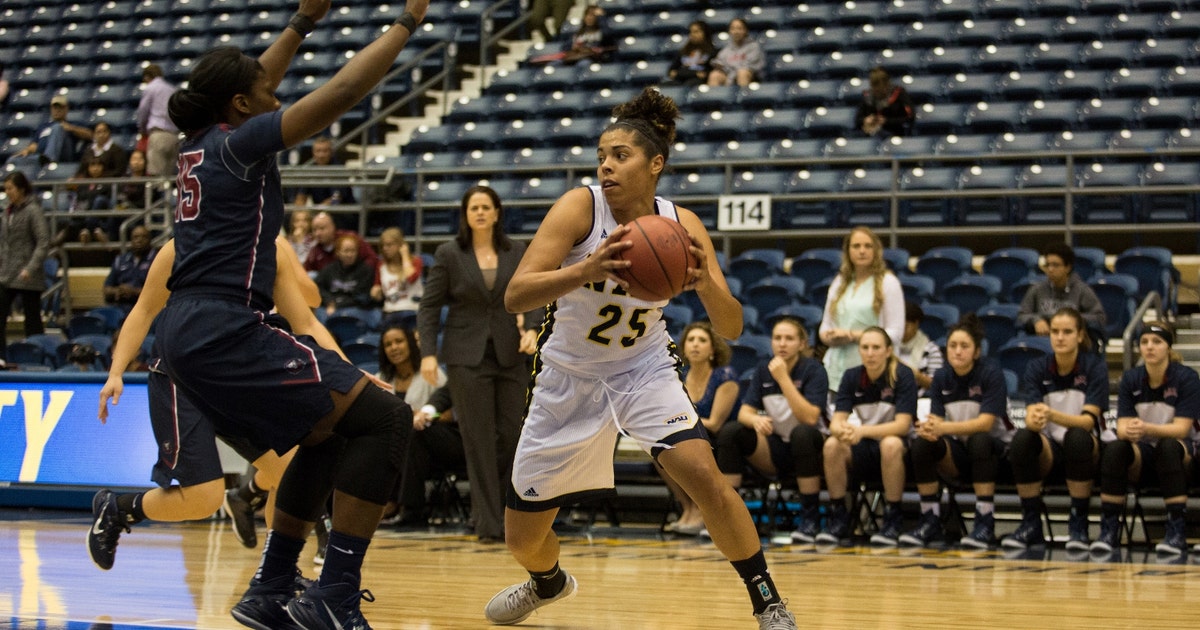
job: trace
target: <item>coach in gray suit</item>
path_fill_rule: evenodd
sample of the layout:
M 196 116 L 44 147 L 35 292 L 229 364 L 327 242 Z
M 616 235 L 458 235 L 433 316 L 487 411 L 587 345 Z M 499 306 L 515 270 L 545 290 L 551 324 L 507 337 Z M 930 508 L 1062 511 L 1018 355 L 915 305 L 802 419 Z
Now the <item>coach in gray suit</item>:
M 49 248 L 48 226 L 31 184 L 22 171 L 10 172 L 4 179 L 4 189 L 8 202 L 3 211 L 3 219 L 0 225 L 0 314 L 0 356 L 7 349 L 6 322 L 15 298 L 21 296 L 25 315 L 24 332 L 27 337 L 45 332 L 41 316 L 41 293 L 46 287 L 43 265 Z
M 425 283 L 425 291 L 419 304 L 418 324 L 422 377 L 434 383 L 439 360 L 445 364 L 454 408 L 462 434 L 471 489 L 471 510 L 476 534 L 481 542 L 501 542 L 504 535 L 504 496 L 508 487 L 530 376 L 526 358 L 536 347 L 536 331 L 542 320 L 542 308 L 519 316 L 510 314 L 504 308 L 504 293 L 526 249 L 523 243 L 510 240 L 503 231 L 503 212 L 498 194 L 486 185 L 469 188 L 462 200 L 457 238 L 438 247 Z M 439 323 L 442 306 L 449 306 L 439 350 Z

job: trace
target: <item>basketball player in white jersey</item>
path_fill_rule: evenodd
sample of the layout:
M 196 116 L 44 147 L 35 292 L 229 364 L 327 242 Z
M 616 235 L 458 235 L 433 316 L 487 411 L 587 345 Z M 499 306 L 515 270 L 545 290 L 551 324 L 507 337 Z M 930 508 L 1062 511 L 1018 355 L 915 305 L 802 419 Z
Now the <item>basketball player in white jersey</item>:
M 689 270 L 688 288 L 696 290 L 717 334 L 734 339 L 741 333 L 742 314 L 712 254 L 712 242 L 697 215 L 654 195 L 673 140 L 678 111 L 673 100 L 649 88 L 633 100 L 614 109 L 615 121 L 599 136 L 597 185 L 577 188 L 564 194 L 547 214 L 508 287 L 505 302 L 509 312 L 521 312 L 549 304 L 536 358 L 534 382 L 516 455 L 505 517 L 506 543 L 518 562 L 531 574 L 529 580 L 500 591 L 488 604 L 484 613 L 493 624 L 517 624 L 546 604 L 573 596 L 577 581 L 558 566 L 559 544 L 551 526 L 559 509 L 590 497 L 613 495 L 613 451 L 619 433 L 637 440 L 698 504 L 715 544 L 732 563 L 748 588 L 760 630 L 797 628 L 771 580 L 758 536 L 743 500 L 722 477 L 678 372 L 680 364 L 660 313 L 667 300 L 652 302 L 631 298 L 613 271 L 631 264 L 612 257 L 629 246 L 627 224 L 641 216 L 656 214 L 676 220 L 691 234 L 698 268 Z

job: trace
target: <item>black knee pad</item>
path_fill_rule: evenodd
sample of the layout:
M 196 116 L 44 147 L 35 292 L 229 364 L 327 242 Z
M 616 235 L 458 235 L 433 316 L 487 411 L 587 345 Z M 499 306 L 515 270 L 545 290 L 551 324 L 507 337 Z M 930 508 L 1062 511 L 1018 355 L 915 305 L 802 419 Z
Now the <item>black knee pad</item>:
M 791 450 L 797 477 L 804 478 L 817 477 L 821 475 L 823 470 L 823 449 L 824 437 L 816 427 L 802 424 L 793 429 L 789 437 Z
M 299 446 L 283 476 L 276 492 L 276 509 L 305 521 L 314 522 L 325 510 L 327 499 L 333 487 L 333 472 L 337 465 L 345 440 L 339 436 L 334 436 L 315 446 Z
M 1133 445 L 1129 442 L 1124 440 L 1117 440 L 1106 445 L 1102 452 L 1100 469 L 1101 493 L 1109 495 L 1123 496 L 1127 493 L 1129 474 L 1128 470 L 1134 459 Z
M 1068 481 L 1089 481 L 1094 479 L 1096 466 L 1095 461 L 1095 454 L 1096 442 L 1091 431 L 1078 428 L 1068 428 L 1063 443 L 1065 476 Z
M 1033 483 L 1041 480 L 1039 460 L 1043 447 L 1041 434 L 1024 428 L 1016 432 L 1010 445 L 1009 456 L 1013 471 L 1014 481 L 1019 484 Z
M 1184 447 L 1178 440 L 1170 439 L 1163 439 L 1158 443 L 1157 466 L 1157 471 L 1159 478 L 1159 484 L 1162 491 L 1163 497 L 1175 497 L 1187 495 L 1187 478 L 1184 461 L 1186 451 Z
M 998 456 L 994 440 L 989 433 L 976 433 L 969 437 L 966 444 L 972 467 L 971 475 L 973 483 L 995 483 L 997 474 Z
M 932 442 L 922 438 L 915 438 L 910 444 L 910 454 L 913 466 L 914 480 L 917 484 L 929 483 L 937 481 L 937 465 L 945 457 L 947 450 L 946 438 L 941 438 Z
M 743 474 L 747 457 L 754 452 L 757 442 L 757 437 L 755 431 L 735 421 L 725 423 L 718 431 L 715 457 L 720 471 L 724 474 Z
M 353 402 L 335 428 L 335 433 L 346 438 L 334 478 L 334 489 L 367 502 L 382 504 L 387 503 L 392 488 L 403 466 L 404 455 L 412 429 L 412 410 L 403 400 L 372 385 L 368 385 Z

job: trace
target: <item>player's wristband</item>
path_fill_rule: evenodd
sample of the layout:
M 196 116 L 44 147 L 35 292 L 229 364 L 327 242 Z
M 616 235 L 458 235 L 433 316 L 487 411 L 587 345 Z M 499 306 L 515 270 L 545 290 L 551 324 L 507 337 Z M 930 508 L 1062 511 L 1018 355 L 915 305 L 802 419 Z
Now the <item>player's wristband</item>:
M 415 32 L 418 23 L 414 15 L 410 11 L 405 11 L 394 21 L 394 25 L 402 26 L 407 29 L 410 35 Z
M 297 32 L 302 38 L 306 37 L 315 29 L 316 25 L 314 21 L 309 17 L 298 12 L 290 18 L 287 27 Z

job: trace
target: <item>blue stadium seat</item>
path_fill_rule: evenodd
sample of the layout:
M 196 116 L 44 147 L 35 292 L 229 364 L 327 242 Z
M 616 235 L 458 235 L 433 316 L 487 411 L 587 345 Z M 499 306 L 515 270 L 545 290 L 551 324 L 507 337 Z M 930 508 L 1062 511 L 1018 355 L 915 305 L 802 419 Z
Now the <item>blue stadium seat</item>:
M 1037 48 L 1024 44 L 1008 44 L 1001 43 L 984 45 L 976 54 L 975 65 L 981 70 L 988 72 L 1008 72 L 1024 69 L 1028 64 L 1027 59 L 1032 58 L 1032 51 Z
M 729 344 L 732 354 L 730 364 L 739 375 L 758 366 L 760 362 L 772 356 L 769 336 L 758 334 L 744 334 Z
M 960 128 L 965 132 L 976 134 L 985 134 L 1016 131 L 1020 128 L 1025 117 L 1028 107 L 1024 102 L 980 102 L 973 105 L 965 105 L 963 122 Z
M 1155 67 L 1145 68 L 1127 68 L 1123 67 L 1111 72 L 1106 80 L 1106 88 L 1113 96 L 1125 98 L 1140 98 L 1158 94 L 1165 91 L 1164 71 L 1160 68 Z
M 741 128 L 741 132 L 725 139 L 734 139 L 745 135 L 746 129 L 753 129 L 759 138 L 772 139 L 789 137 L 795 134 L 796 130 L 807 124 L 808 110 L 793 108 L 782 107 L 777 109 L 766 109 L 756 112 L 748 122 L 750 126 Z
M 668 332 L 676 341 L 681 343 L 684 341 L 681 337 L 684 328 L 693 321 L 694 315 L 692 309 L 685 305 L 672 303 L 668 303 L 662 310 L 662 316 L 666 324 Z
M 810 345 L 816 342 L 811 340 L 816 337 L 816 332 L 819 327 L 823 317 L 823 304 L 820 306 L 808 304 L 787 305 L 779 308 L 763 317 L 762 326 L 763 332 L 769 334 L 776 321 L 783 317 L 792 317 L 801 321 L 810 336 Z
M 1018 304 L 1006 303 L 999 303 L 985 306 L 976 313 L 984 327 L 989 347 L 993 349 L 999 349 L 1018 334 L 1016 321 L 1020 308 Z
M 1019 281 L 1032 274 L 1038 274 L 1039 255 L 1037 251 L 1027 247 L 1007 247 L 995 250 L 987 255 L 982 262 L 981 269 L 983 274 L 997 278 L 1001 284 L 1001 295 L 1005 294 Z
M 1139 219 L 1146 222 L 1187 222 L 1194 221 L 1197 215 L 1197 194 L 1188 192 L 1165 192 L 1155 191 L 1152 187 L 1158 186 L 1191 185 L 1200 180 L 1200 169 L 1196 164 L 1188 162 L 1156 162 L 1147 166 L 1144 171 L 1142 181 L 1144 188 Z
M 803 130 L 812 137 L 823 137 L 828 138 L 842 135 L 848 127 L 852 125 L 856 108 L 847 106 L 839 106 L 831 107 L 819 106 L 808 113 L 804 121 Z
M 729 274 L 740 279 L 745 287 L 749 287 L 765 278 L 783 274 L 785 255 L 782 249 L 765 248 L 745 250 L 729 261 Z
M 997 79 L 996 90 L 999 97 L 1005 100 L 1014 101 L 1030 101 L 1051 97 L 1055 92 L 1055 80 L 1059 77 L 1060 72 L 1049 70 L 1024 70 L 1022 71 L 1012 71 L 1003 74 Z
M 1098 152 L 1107 151 L 1110 147 L 1112 134 L 1107 131 L 1073 131 L 1067 130 L 1053 136 L 1048 142 L 1048 148 L 1056 151 L 1073 152 Z
M 1088 68 L 1105 68 L 1116 69 L 1128 65 L 1130 59 L 1136 59 L 1140 43 L 1133 41 L 1113 41 L 1096 41 L 1083 45 L 1080 51 L 1079 62 Z
M 1106 259 L 1106 252 L 1102 249 L 1095 247 L 1077 246 L 1073 248 L 1075 256 L 1074 272 L 1085 282 L 1089 282 L 1098 275 L 1111 273 L 1107 266 Z
M 973 74 L 958 74 L 946 79 L 943 88 L 946 97 L 952 101 L 965 103 L 994 102 L 997 91 L 997 80 L 994 75 L 987 73 Z
M 1126 223 L 1134 220 L 1136 211 L 1133 196 L 1128 194 L 1086 194 L 1087 189 L 1099 187 L 1136 187 L 1140 185 L 1142 168 L 1141 164 L 1123 163 L 1108 164 L 1098 162 L 1080 167 L 1079 185 L 1084 189 L 1084 194 L 1075 196 L 1075 209 L 1077 221 L 1083 224 Z
M 936 286 L 934 281 L 931 277 L 915 274 L 899 274 L 898 278 L 905 296 L 906 300 L 922 304 L 929 302 L 933 300 Z
M 1137 109 L 1138 120 L 1146 127 L 1175 129 L 1192 126 L 1196 120 L 1196 100 L 1190 96 L 1183 96 L 1157 97 L 1153 96 L 1146 99 Z
M 994 142 L 994 136 L 989 134 L 971 134 L 965 135 L 950 134 L 938 140 L 935 146 L 935 153 L 942 155 L 966 155 L 985 154 L 991 152 Z
M 847 226 L 856 226 L 861 225 L 878 228 L 884 227 L 890 223 L 890 201 L 884 197 L 874 199 L 856 199 L 847 201 L 842 205 L 841 224 Z M 894 190 L 892 171 L 879 168 L 870 169 L 854 169 L 845 179 L 843 191 L 849 193 L 881 193 Z
M 953 280 L 942 289 L 942 301 L 956 306 L 961 313 L 977 312 L 984 307 L 995 303 L 1002 290 L 1000 279 L 991 276 L 981 275 L 964 274 Z
M 799 305 L 805 301 L 805 282 L 799 278 L 787 276 L 769 276 L 747 286 L 742 290 L 742 299 L 754 307 L 761 313 L 770 313 L 781 307 Z
M 1053 78 L 1051 82 L 1053 92 L 1052 96 L 1061 99 L 1086 99 L 1102 97 L 1110 83 L 1110 70 L 1091 70 L 1068 68 Z
M 1121 129 L 1110 136 L 1110 148 L 1117 150 L 1147 150 L 1152 151 L 1169 147 L 1169 141 L 1171 137 L 1171 132 L 1166 130 L 1148 129 Z
M 1080 103 L 1073 100 L 1061 100 L 1045 101 L 1039 100 L 1032 103 L 1025 111 L 1023 122 L 1026 128 L 1032 131 L 1047 131 L 1058 132 L 1076 128 L 1079 123 L 1079 115 Z
M 917 49 L 929 49 L 939 46 L 958 43 L 954 38 L 957 25 L 951 22 L 925 21 L 924 9 L 925 5 L 921 3 L 913 3 L 905 7 L 918 7 L 922 15 L 912 20 L 904 22 L 908 24 L 897 41 L 900 45 Z
M 841 263 L 841 250 L 837 248 L 811 248 L 804 251 L 799 255 L 792 259 L 790 271 L 791 275 L 804 280 L 807 286 L 811 286 L 818 281 L 833 277 L 837 274 Z
M 1029 67 L 1041 70 L 1063 70 L 1080 66 L 1082 50 L 1091 45 L 1068 42 L 1043 42 L 1029 47 L 1028 56 Z
M 36 343 L 25 341 L 13 341 L 7 346 L 5 356 L 7 364 L 15 366 L 22 371 L 42 371 L 55 367 L 55 360 L 45 352 L 42 346 Z
M 99 315 L 85 314 L 76 314 L 71 317 L 65 331 L 70 339 L 83 335 L 103 335 L 112 333 L 109 329 L 105 318 Z
M 811 80 L 806 78 L 789 83 L 784 95 L 785 101 L 799 107 L 815 107 L 842 102 L 841 92 L 844 81 L 837 79 L 817 79 Z M 853 95 L 857 98 L 858 94 Z
M 1116 130 L 1125 128 L 1138 119 L 1138 101 L 1131 99 L 1111 98 L 1113 99 L 1093 99 L 1082 104 L 1079 119 L 1083 127 L 1089 129 L 1107 129 Z
M 914 269 L 916 274 L 926 276 L 934 280 L 934 298 L 940 298 L 942 290 L 953 280 L 964 274 L 973 274 L 972 263 L 973 254 L 968 248 L 956 246 L 940 246 L 931 248 L 917 258 Z
M 767 62 L 767 73 L 773 80 L 792 81 L 807 78 L 817 78 L 817 67 L 824 54 L 801 52 L 795 54 L 787 53 Z
M 1065 221 L 1064 202 L 1064 194 L 1061 190 L 1055 191 L 1050 189 L 1062 189 L 1069 185 L 1075 185 L 1077 181 L 1074 171 L 1068 169 L 1066 165 L 1054 164 L 1043 165 L 1033 164 L 1022 169 L 1018 179 L 1018 188 L 1025 190 L 1047 189 L 1047 196 L 1035 196 L 1021 197 L 1018 201 L 1018 211 L 1021 223 L 1050 224 L 1061 224 Z
M 966 104 L 944 103 L 940 104 L 926 103 L 918 108 L 914 125 L 914 133 L 922 135 L 957 133 L 965 129 L 968 114 L 974 106 Z
M 1166 309 L 1172 312 L 1178 311 L 1177 296 L 1180 273 L 1173 263 L 1171 251 L 1165 247 L 1143 246 L 1126 249 L 1116 256 L 1112 270 L 1117 274 L 1127 274 L 1137 278 L 1139 301 L 1154 290 L 1161 296 Z
M 960 320 L 960 310 L 954 305 L 942 303 L 926 303 L 921 305 L 924 315 L 919 328 L 931 339 L 941 339 L 946 337 L 948 329 Z
M 1087 283 L 1096 294 L 1104 309 L 1106 316 L 1105 332 L 1109 338 L 1120 338 L 1123 334 L 1124 328 L 1130 323 L 1138 302 L 1138 278 L 1124 274 L 1100 274 Z
M 911 274 L 910 261 L 910 252 L 906 249 L 898 247 L 885 247 L 882 254 L 885 264 L 897 275 Z
M 1006 132 L 997 136 L 993 149 L 995 153 L 1038 153 L 1046 151 L 1054 135 L 1041 132 Z
M 1016 336 L 992 354 L 998 360 L 1002 368 L 1022 376 L 1025 371 L 1025 366 L 1031 361 L 1039 359 L 1053 352 L 1047 337 L 1039 336 Z

